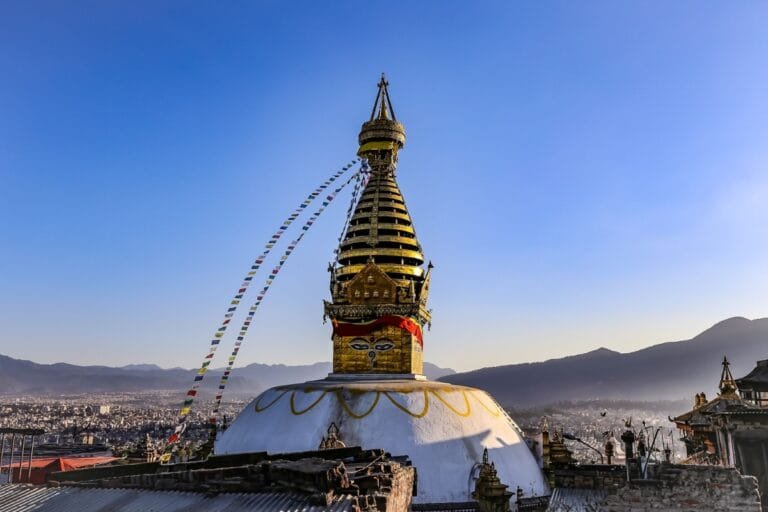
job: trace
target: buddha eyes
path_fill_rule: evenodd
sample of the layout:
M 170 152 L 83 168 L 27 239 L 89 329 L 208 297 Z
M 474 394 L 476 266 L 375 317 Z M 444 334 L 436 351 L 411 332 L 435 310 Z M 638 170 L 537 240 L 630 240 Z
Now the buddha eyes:
M 390 340 L 386 338 L 382 338 L 374 342 L 370 342 L 362 338 L 356 338 L 349 342 L 350 347 L 355 350 L 374 350 L 380 352 L 387 351 L 395 347 L 395 344 Z

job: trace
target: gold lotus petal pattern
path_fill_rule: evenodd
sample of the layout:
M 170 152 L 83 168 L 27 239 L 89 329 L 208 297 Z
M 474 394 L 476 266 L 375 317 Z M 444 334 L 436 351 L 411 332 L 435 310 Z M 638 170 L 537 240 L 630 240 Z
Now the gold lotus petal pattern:
M 469 417 L 473 410 L 469 399 L 470 395 L 479 406 L 493 417 L 499 417 L 503 412 L 495 403 L 491 406 L 487 405 L 473 390 L 450 390 L 449 393 L 460 394 L 464 404 L 464 410 L 459 409 L 449 402 L 438 390 L 432 389 L 417 390 L 406 392 L 380 390 L 366 391 L 361 394 L 373 394 L 374 396 L 368 409 L 363 412 L 357 412 L 352 409 L 349 402 L 340 389 L 336 389 L 332 394 L 347 414 L 353 419 L 363 419 L 372 413 L 378 405 L 382 394 L 399 410 L 414 418 L 422 418 L 428 414 L 430 403 L 430 396 L 434 396 L 450 412 L 460 417 Z M 254 408 L 255 412 L 260 413 L 270 408 L 280 401 L 282 397 L 290 392 L 290 407 L 292 414 L 299 416 L 305 414 L 314 408 L 328 395 L 331 390 L 318 390 L 319 396 L 306 405 L 297 405 L 296 394 L 308 395 L 314 391 L 294 390 L 285 390 L 280 393 L 266 405 L 261 406 L 262 395 L 257 399 Z M 412 410 L 392 395 L 408 395 L 411 394 L 423 394 L 423 406 Z

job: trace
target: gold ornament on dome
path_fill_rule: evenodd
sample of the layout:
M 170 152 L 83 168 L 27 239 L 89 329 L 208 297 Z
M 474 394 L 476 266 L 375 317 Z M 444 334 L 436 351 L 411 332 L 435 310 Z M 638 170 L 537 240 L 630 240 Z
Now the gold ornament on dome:
M 261 413 L 271 408 L 281 401 L 284 396 L 289 394 L 289 406 L 291 413 L 295 416 L 301 416 L 313 410 L 329 396 L 335 397 L 336 401 L 351 419 L 362 419 L 374 412 L 383 397 L 400 411 L 411 417 L 419 419 L 425 417 L 429 411 L 434 399 L 443 405 L 446 410 L 459 417 L 468 418 L 473 412 L 472 402 L 478 405 L 493 417 L 498 417 L 502 415 L 502 411 L 495 402 L 490 406 L 477 396 L 477 391 L 470 389 L 448 388 L 442 390 L 423 388 L 417 390 L 402 392 L 391 390 L 373 390 L 356 393 L 358 398 L 365 395 L 369 395 L 373 397 L 369 405 L 358 411 L 354 410 L 341 389 L 306 390 L 290 389 L 284 390 L 266 404 L 261 403 L 264 398 L 264 394 L 257 398 L 254 405 L 255 413 Z M 395 397 L 399 395 L 407 395 L 416 394 L 423 396 L 423 402 L 412 410 Z M 308 405 L 299 403 L 297 396 L 310 394 L 319 393 L 317 397 L 313 397 Z M 445 398 L 444 393 L 461 396 L 461 405 L 456 405 Z

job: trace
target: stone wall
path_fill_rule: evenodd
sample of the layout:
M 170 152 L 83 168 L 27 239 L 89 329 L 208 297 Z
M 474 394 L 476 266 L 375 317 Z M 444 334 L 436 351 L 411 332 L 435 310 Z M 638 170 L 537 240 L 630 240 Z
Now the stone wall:
M 614 490 L 624 486 L 626 482 L 626 470 L 625 466 L 615 465 L 580 465 L 567 468 L 559 468 L 552 471 L 553 487 L 569 488 Z
M 651 469 L 650 479 L 631 481 L 613 492 L 603 503 L 598 511 L 603 512 L 761 512 L 760 498 L 756 479 L 751 476 L 742 476 L 737 469 L 711 466 L 699 466 L 662 464 Z

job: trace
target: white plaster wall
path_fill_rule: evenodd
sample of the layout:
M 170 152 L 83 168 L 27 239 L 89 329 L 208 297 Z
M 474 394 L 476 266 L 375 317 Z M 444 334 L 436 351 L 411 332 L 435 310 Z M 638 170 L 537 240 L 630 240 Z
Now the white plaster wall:
M 494 462 L 501 480 L 514 492 L 519 485 L 527 496 L 549 494 L 548 486 L 532 454 L 522 439 L 519 429 L 488 394 L 480 390 L 432 382 L 414 382 L 328 383 L 322 381 L 270 389 L 249 404 L 221 436 L 215 446 L 215 453 L 221 454 L 263 451 L 273 453 L 315 450 L 331 422 L 335 422 L 346 445 L 367 448 L 382 448 L 394 455 L 408 455 L 418 471 L 418 496 L 413 500 L 417 503 L 467 501 L 474 485 L 471 476 L 472 467 L 481 460 L 483 448 L 488 448 L 490 459 Z M 263 410 L 256 411 L 256 404 Z

